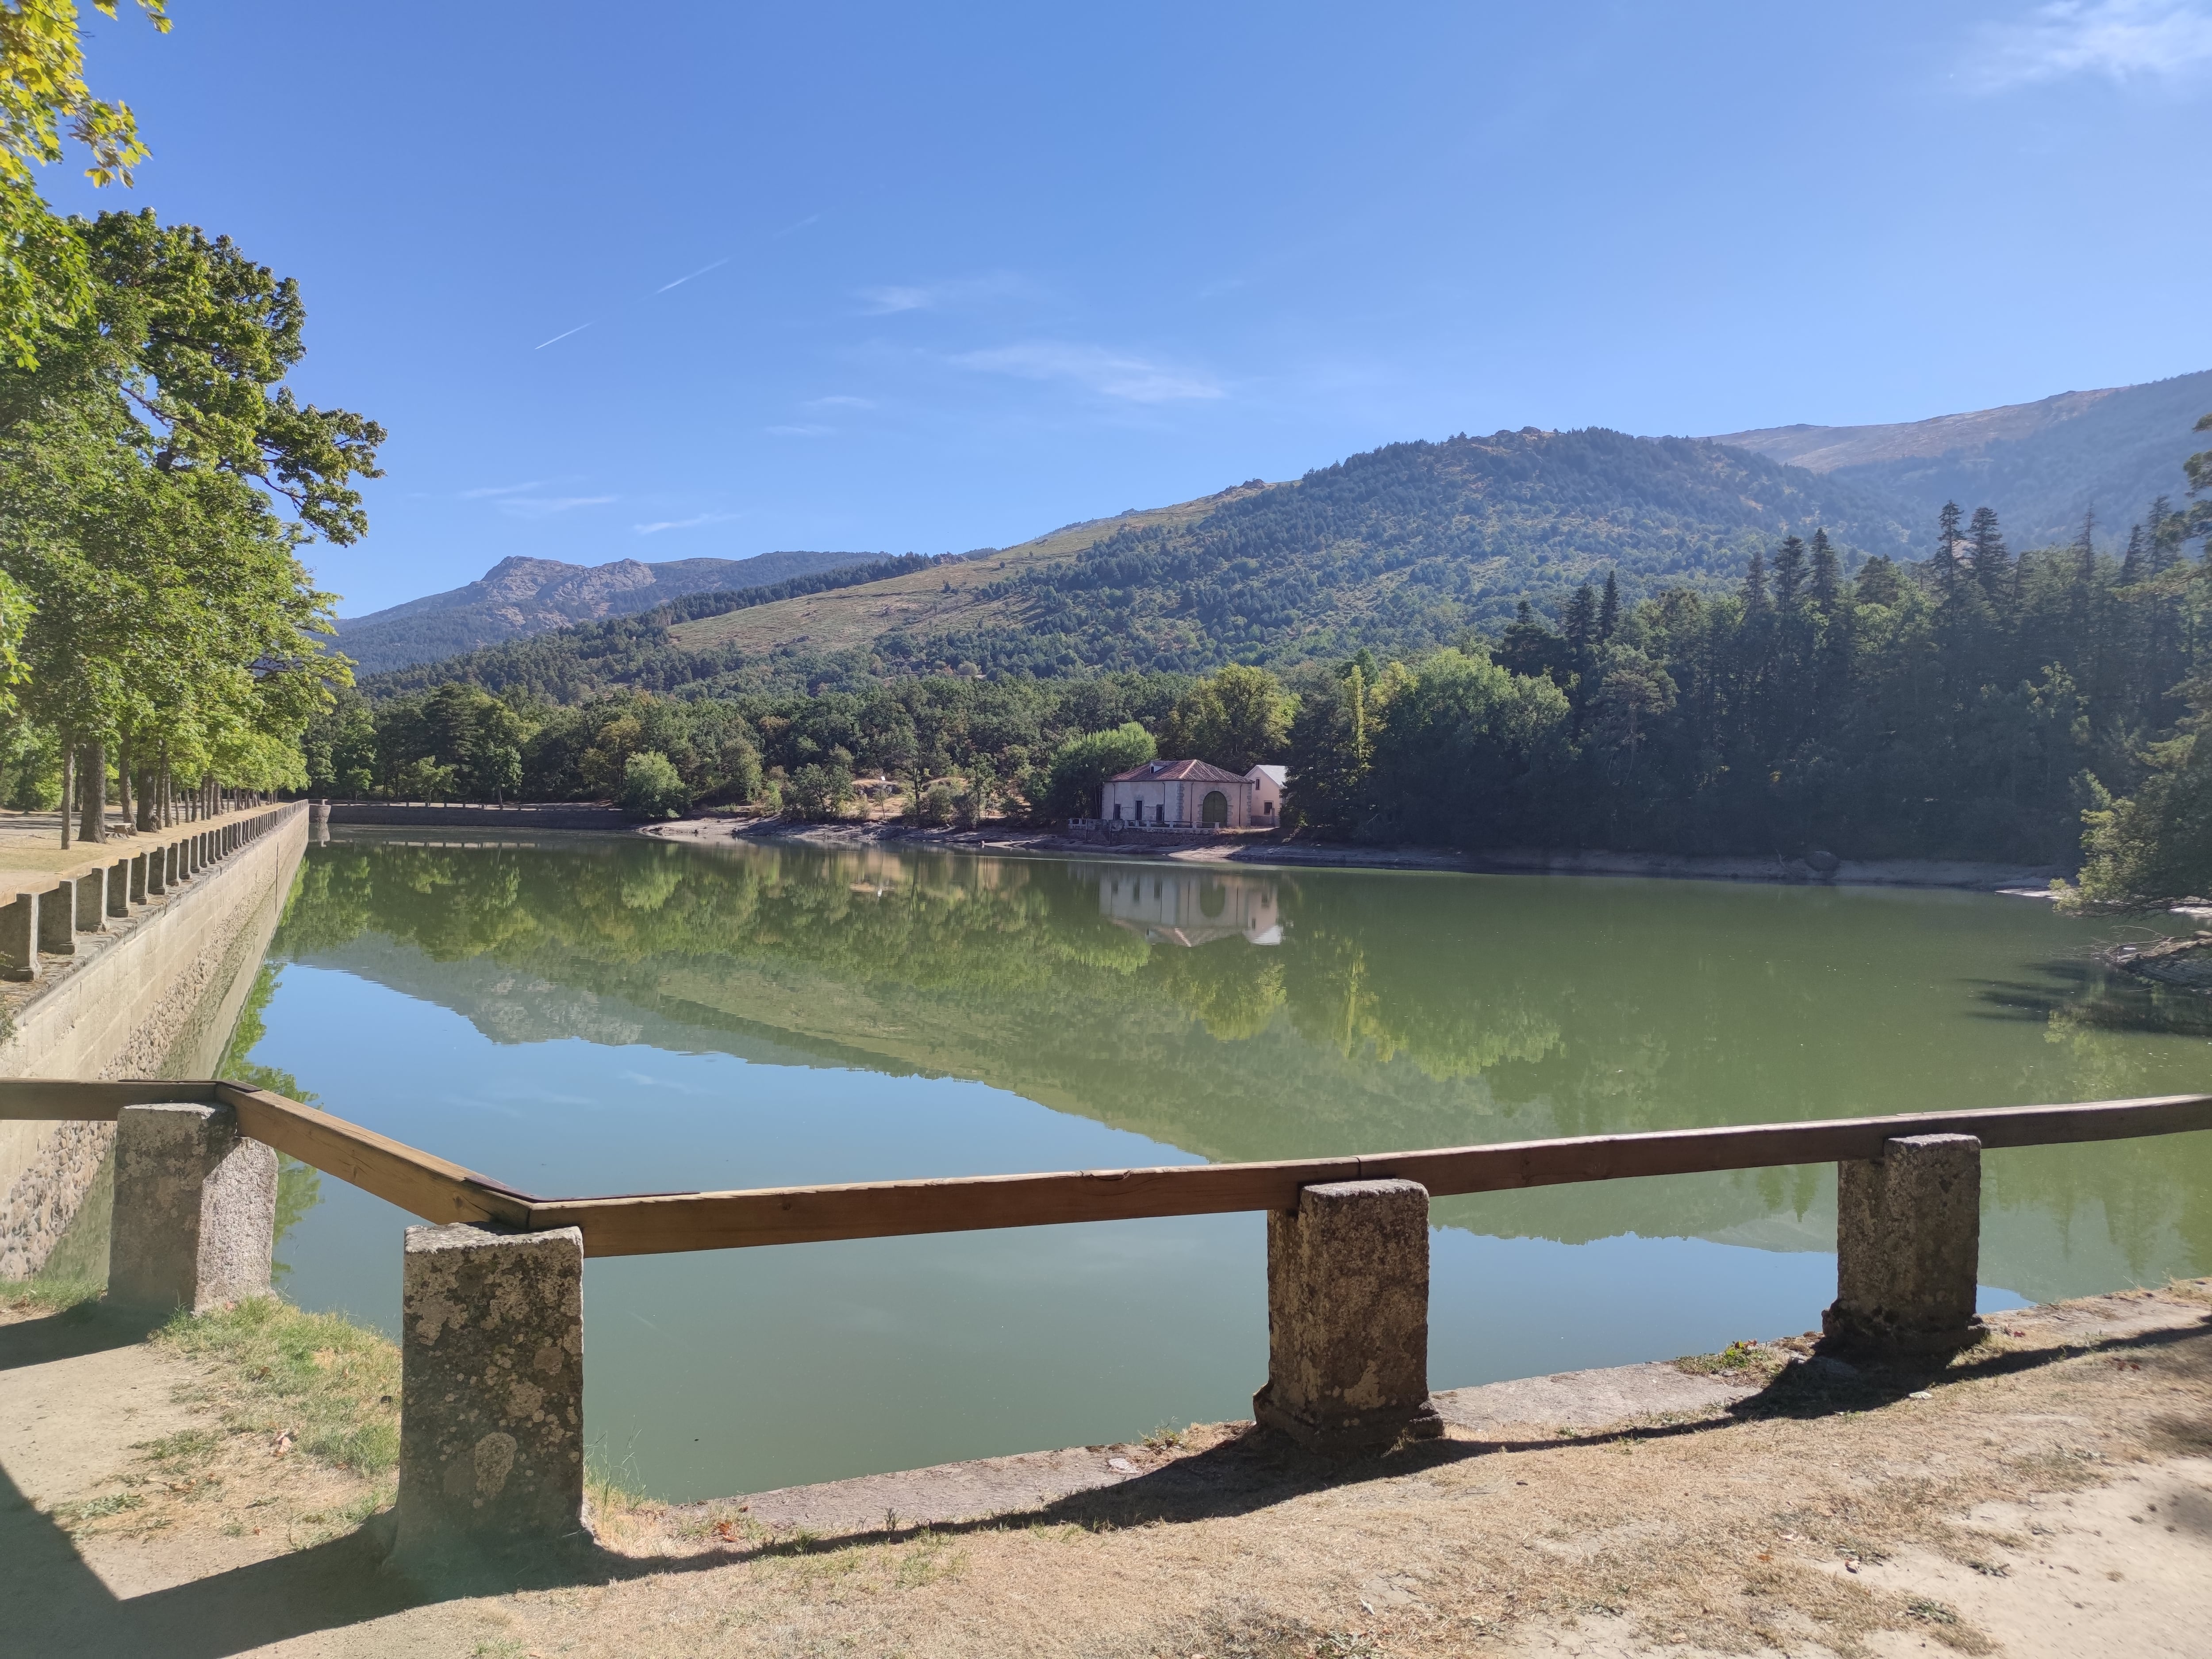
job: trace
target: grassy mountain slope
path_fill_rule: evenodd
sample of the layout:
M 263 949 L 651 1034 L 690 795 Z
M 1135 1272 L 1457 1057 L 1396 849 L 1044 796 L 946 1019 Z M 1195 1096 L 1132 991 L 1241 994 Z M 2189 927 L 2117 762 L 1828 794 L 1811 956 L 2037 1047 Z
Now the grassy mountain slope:
M 565 696 L 593 684 L 629 684 L 662 690 L 711 682 L 744 687 L 852 682 L 870 677 L 944 671 L 1059 674 L 1096 669 L 1199 671 L 1232 659 L 1285 664 L 1358 648 L 1413 653 L 1504 619 L 1522 596 L 1549 602 L 1615 569 L 1629 597 L 1665 584 L 1732 585 L 1753 548 L 1818 526 L 1859 553 L 1904 551 L 1913 534 L 1884 500 L 1863 489 L 1699 440 L 1644 440 L 1600 429 L 1564 433 L 1524 431 L 1392 446 L 1276 485 L 1255 481 L 1192 502 L 1070 526 L 1018 547 L 876 580 L 710 614 L 703 604 L 507 645 L 394 678 L 392 690 L 435 672 L 502 690 L 521 685 Z
M 2182 459 L 2203 446 L 2191 430 L 2197 418 L 2212 410 L 2212 370 L 2137 386 L 2067 393 L 2032 403 L 1905 423 L 1851 427 L 1792 426 L 1731 434 L 1712 440 L 1884 493 L 1897 500 L 1916 525 L 1930 519 L 1947 500 L 1996 508 L 2015 548 L 2065 541 L 2078 532 L 2085 513 L 2094 510 L 2106 538 L 2118 538 L 2154 495 L 2174 492 Z
M 646 611 L 672 599 L 700 592 L 741 591 L 866 562 L 881 555 L 854 552 L 782 551 L 738 560 L 700 558 L 649 564 L 629 558 L 592 568 L 526 556 L 504 558 L 475 582 L 338 623 L 339 647 L 368 674 L 455 655 L 500 641 L 581 623 Z

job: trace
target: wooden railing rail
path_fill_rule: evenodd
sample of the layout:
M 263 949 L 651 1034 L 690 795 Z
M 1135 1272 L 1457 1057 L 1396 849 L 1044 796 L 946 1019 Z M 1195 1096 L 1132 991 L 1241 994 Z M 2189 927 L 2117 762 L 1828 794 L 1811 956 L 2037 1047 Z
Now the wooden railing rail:
M 2201 1094 L 1549 1139 L 1305 1160 L 994 1176 L 714 1192 L 544 1200 L 272 1092 L 223 1082 L 0 1080 L 0 1119 L 113 1120 L 123 1105 L 179 1101 L 230 1103 L 238 1112 L 240 1132 L 429 1220 L 475 1222 L 526 1231 L 579 1226 L 587 1255 L 622 1255 L 1294 1207 L 1301 1188 L 1326 1182 L 1394 1177 L 1418 1181 L 1435 1197 L 1634 1177 L 1878 1158 L 1887 1139 L 1923 1134 L 1972 1134 L 1990 1150 L 2133 1138 L 2212 1129 L 2212 1095 Z

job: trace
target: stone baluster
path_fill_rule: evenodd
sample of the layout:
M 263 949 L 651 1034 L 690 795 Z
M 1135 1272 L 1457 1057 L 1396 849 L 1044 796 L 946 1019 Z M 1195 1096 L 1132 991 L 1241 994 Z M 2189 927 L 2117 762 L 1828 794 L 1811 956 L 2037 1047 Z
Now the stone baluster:
M 108 1295 L 111 1303 L 155 1313 L 180 1307 L 197 1313 L 269 1291 L 278 1163 L 272 1148 L 239 1134 L 234 1110 L 228 1106 L 166 1103 L 125 1107 L 117 1118 Z
M 1838 1346 L 1897 1356 L 1948 1352 L 1978 1341 L 1983 1331 L 1976 1313 L 1978 1257 L 1981 1142 L 1972 1136 L 1936 1134 L 1890 1139 L 1881 1158 L 1838 1164 L 1838 1297 L 1823 1318 L 1825 1335 Z
M 1427 1370 L 1429 1272 L 1428 1193 L 1419 1182 L 1392 1179 L 1320 1184 L 1302 1188 L 1297 1210 L 1268 1214 L 1269 1377 L 1253 1401 L 1255 1419 L 1311 1449 L 1335 1456 L 1384 1451 L 1402 1439 L 1436 1437 L 1443 1425 L 1429 1397 Z
M 40 894 L 24 893 L 0 908 L 0 980 L 30 981 L 39 976 Z
M 583 1532 L 582 1240 L 577 1227 L 511 1235 L 466 1224 L 408 1228 L 404 1246 L 401 1431 L 395 1559 L 405 1569 L 450 1561 L 457 1551 L 479 1552 L 581 1538 Z

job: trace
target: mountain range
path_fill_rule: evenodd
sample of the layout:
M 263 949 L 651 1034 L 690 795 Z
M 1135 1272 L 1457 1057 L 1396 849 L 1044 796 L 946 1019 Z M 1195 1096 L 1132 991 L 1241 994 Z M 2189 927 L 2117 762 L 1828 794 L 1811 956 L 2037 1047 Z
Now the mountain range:
M 2179 492 L 2183 459 L 2206 444 L 2192 430 L 2196 419 L 2212 410 L 2212 370 L 2132 386 L 2062 393 L 2039 401 L 1904 423 L 1846 427 L 1797 425 L 1717 435 L 1713 441 L 1863 486 L 1883 496 L 1915 525 L 1927 525 L 1947 501 L 1996 507 L 2015 548 L 2069 541 L 2094 513 L 2102 543 L 2118 539 L 2154 497 Z
M 883 556 L 860 552 L 776 551 L 740 560 L 699 558 L 650 564 L 627 558 L 591 567 L 524 556 L 503 558 L 476 582 L 337 623 L 338 647 L 367 674 L 456 655 L 500 641 L 580 623 L 644 611 L 671 599 L 707 592 L 737 592 L 869 561 Z
M 612 686 L 787 690 L 924 672 L 1065 674 L 1099 670 L 1202 671 L 1231 659 L 1285 665 L 1359 649 L 1407 655 L 1501 623 L 1523 598 L 1553 610 L 1579 584 L 1616 574 L 1628 599 L 1674 585 L 1716 592 L 1737 583 L 1751 551 L 1821 528 L 1855 565 L 1869 556 L 1922 556 L 1943 501 L 1995 507 L 2015 549 L 2073 539 L 2092 511 L 2109 544 L 2155 495 L 2179 493 L 2197 417 L 2212 408 L 2212 372 L 1910 423 L 1855 427 L 1799 425 L 1697 438 L 1640 438 L 1605 429 L 1515 431 L 1388 446 L 1279 483 L 1255 479 L 1191 501 L 1072 525 L 1012 548 L 892 567 L 857 554 L 769 554 L 755 560 L 579 568 L 510 559 L 471 586 L 344 624 L 340 644 L 373 674 L 371 693 L 412 690 L 450 678 L 569 701 Z M 737 568 L 778 589 L 717 604 Z M 448 657 L 436 645 L 473 631 L 492 641 Z M 540 571 L 554 573 L 524 602 L 504 596 Z

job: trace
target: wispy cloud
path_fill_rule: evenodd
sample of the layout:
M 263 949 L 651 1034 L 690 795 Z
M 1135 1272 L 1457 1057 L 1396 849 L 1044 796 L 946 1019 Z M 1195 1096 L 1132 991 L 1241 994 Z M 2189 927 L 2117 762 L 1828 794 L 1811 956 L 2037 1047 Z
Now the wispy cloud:
M 1200 371 L 1151 361 L 1093 345 L 1052 342 L 1036 342 L 958 354 L 951 360 L 960 367 L 1042 381 L 1069 380 L 1100 395 L 1133 402 L 1151 404 L 1219 398 L 1226 394 L 1216 380 Z
M 665 284 L 655 290 L 656 294 L 664 293 L 728 264 L 732 256 L 726 256 Z
M 613 495 L 550 497 L 507 494 L 497 500 L 499 511 L 508 516 L 528 520 L 541 520 L 574 510 L 612 503 L 618 498 Z
M 652 535 L 671 531 L 678 531 L 730 520 L 738 515 L 727 513 L 706 513 L 679 520 L 636 524 L 632 526 L 634 533 L 641 535 Z
M 462 491 L 461 498 L 466 500 L 483 499 L 519 495 L 543 488 L 542 483 L 533 481 L 518 484 L 479 487 Z
M 1994 92 L 2084 75 L 2099 76 L 2120 83 L 2179 80 L 2212 70 L 2212 11 L 2200 0 L 2060 0 L 2038 7 L 2023 21 L 1984 27 L 1965 77 L 1979 90 Z
M 913 311 L 949 309 L 1027 295 L 1033 285 L 1015 273 L 1000 272 L 919 285 L 884 285 L 860 289 L 858 295 L 870 315 L 885 315 Z
M 585 330 L 591 326 L 591 322 L 586 322 L 540 343 L 533 350 L 541 350 L 552 344 L 556 343 Z
M 860 397 L 843 394 L 833 394 L 806 400 L 804 406 L 811 408 L 849 408 L 861 410 L 872 410 L 878 406 L 874 400 Z
M 808 438 L 817 438 L 831 435 L 836 429 L 827 425 L 810 423 L 791 423 L 769 426 L 763 429 L 772 435 Z
M 771 234 L 770 240 L 779 240 L 818 222 L 823 216 L 817 212 Z

